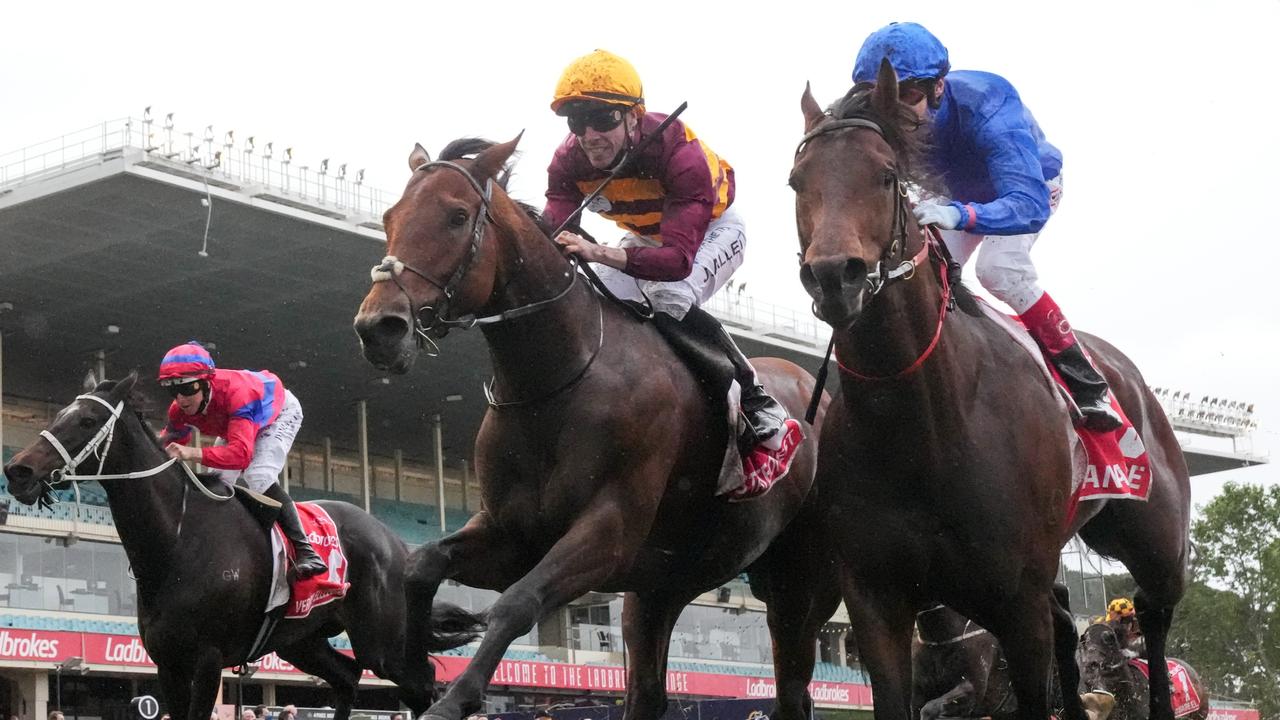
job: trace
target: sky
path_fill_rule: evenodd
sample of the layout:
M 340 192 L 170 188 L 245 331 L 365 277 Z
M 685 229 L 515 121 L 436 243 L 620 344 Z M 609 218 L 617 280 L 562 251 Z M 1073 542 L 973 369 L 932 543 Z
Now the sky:
M 0 50 L 0 154 L 153 106 L 156 119 L 171 111 L 179 131 L 226 130 L 295 148 L 295 163 L 317 165 L 320 158 L 366 170 L 366 185 L 398 189 L 408 177 L 407 156 L 417 141 L 434 153 L 458 136 L 507 140 L 524 130 L 511 194 L 540 205 L 548 160 L 567 129 L 547 108 L 559 72 L 574 58 L 601 47 L 629 58 L 643 77 L 648 109 L 662 112 L 689 101 L 682 119 L 737 171 L 737 206 L 748 222 L 746 262 L 737 275 L 755 298 L 804 310 L 809 304 L 798 282 L 793 197 L 785 182 L 803 125 L 798 101 L 807 81 L 824 106 L 847 90 L 854 56 L 866 35 L 892 20 L 920 21 L 949 47 L 953 68 L 993 71 L 1010 79 L 1064 158 L 1064 200 L 1032 253 L 1043 283 L 1075 326 L 1107 338 L 1136 360 L 1149 384 L 1255 403 L 1261 427 L 1246 450 L 1275 456 L 1280 448 L 1280 383 L 1273 377 L 1280 334 L 1272 283 L 1280 266 L 1279 209 L 1266 189 L 1280 158 L 1274 73 L 1280 0 L 1102 3 L 895 3 L 561 2 L 394 3 L 369 0 L 357 3 L 10 3 Z M 1264 466 L 1193 480 L 1193 503 L 1207 502 L 1225 481 L 1277 483 L 1280 470 Z M 589 226 L 603 239 L 621 235 L 602 224 Z

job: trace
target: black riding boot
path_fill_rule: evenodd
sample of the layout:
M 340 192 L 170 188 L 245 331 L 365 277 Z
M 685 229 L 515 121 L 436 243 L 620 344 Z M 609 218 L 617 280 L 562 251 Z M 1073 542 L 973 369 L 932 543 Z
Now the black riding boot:
M 1074 343 L 1065 350 L 1049 358 L 1062 377 L 1084 417 L 1084 424 L 1092 431 L 1111 431 L 1119 428 L 1124 423 L 1110 404 L 1108 384 L 1084 353 L 1079 343 Z
M 748 427 L 738 439 L 740 451 L 744 454 L 776 435 L 783 429 L 788 413 L 760 384 L 754 369 L 730 336 L 713 316 L 700 308 L 692 307 L 681 322 L 663 313 L 654 314 L 654 323 L 676 352 L 689 363 L 701 381 L 709 384 L 713 395 L 718 400 L 724 397 L 732 380 L 736 379 L 741 387 L 740 402 Z
M 294 568 L 296 577 L 300 579 L 311 577 L 328 571 L 326 564 L 311 546 L 304 532 L 293 500 L 279 484 L 274 484 L 263 493 L 281 504 L 279 521 L 284 534 L 293 546 L 295 551 Z

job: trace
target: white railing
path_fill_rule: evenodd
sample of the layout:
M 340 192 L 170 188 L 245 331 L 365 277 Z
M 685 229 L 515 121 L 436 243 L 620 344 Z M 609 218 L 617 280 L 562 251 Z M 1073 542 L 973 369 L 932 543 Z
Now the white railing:
M 723 320 L 747 327 L 754 331 L 809 344 L 819 349 L 824 349 L 830 337 L 830 327 L 815 318 L 807 309 L 803 311 L 756 299 L 748 295 L 738 293 L 732 287 L 727 287 L 712 297 L 703 307 Z
M 167 119 L 162 122 L 146 117 L 113 120 L 14 151 L 0 155 L 0 191 L 46 178 L 51 174 L 96 164 L 131 151 L 143 152 L 145 160 L 188 172 L 208 180 L 239 185 L 256 194 L 266 194 L 347 215 L 359 215 L 377 218 L 400 196 L 363 184 L 363 169 L 348 172 L 346 163 L 331 167 L 327 158 L 311 163 L 292 158 L 292 148 L 278 148 L 272 143 L 258 144 L 254 136 L 238 138 L 231 132 L 215 134 L 209 125 L 203 133 L 181 132 Z

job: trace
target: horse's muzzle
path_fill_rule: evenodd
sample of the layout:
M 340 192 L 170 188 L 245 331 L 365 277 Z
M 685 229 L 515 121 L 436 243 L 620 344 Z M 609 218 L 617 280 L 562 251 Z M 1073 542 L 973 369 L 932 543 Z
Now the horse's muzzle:
M 408 372 L 416 358 L 417 347 L 413 341 L 412 325 L 410 320 L 398 314 L 385 313 L 381 314 L 361 313 L 355 318 L 354 329 L 361 342 L 364 358 L 378 369 L 400 374 Z
M 9 492 L 18 500 L 26 505 L 32 505 L 37 501 L 42 493 L 40 478 L 35 469 L 16 458 L 5 466 L 3 471 L 8 483 Z
M 800 275 L 802 284 L 814 301 L 814 311 L 816 316 L 837 330 L 846 330 L 856 322 L 862 311 L 868 289 L 866 263 L 858 258 L 847 256 L 826 256 L 803 262 Z

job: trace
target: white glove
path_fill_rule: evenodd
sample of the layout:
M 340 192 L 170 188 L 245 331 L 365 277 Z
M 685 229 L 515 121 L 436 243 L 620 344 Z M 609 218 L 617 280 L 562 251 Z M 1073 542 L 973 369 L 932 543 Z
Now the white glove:
M 925 202 L 916 205 L 912 210 L 918 222 L 922 225 L 935 225 L 942 229 L 953 230 L 959 226 L 961 219 L 961 211 L 949 205 L 942 205 L 930 202 Z

